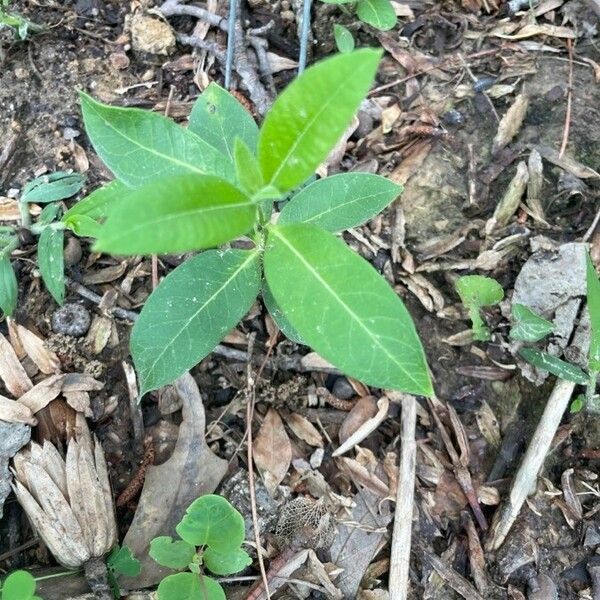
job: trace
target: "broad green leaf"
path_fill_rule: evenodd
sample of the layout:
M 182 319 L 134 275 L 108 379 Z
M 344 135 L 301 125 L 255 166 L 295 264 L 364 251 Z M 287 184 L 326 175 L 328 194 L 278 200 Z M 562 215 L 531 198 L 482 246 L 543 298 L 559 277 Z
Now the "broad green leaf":
M 86 94 L 80 93 L 81 105 L 86 131 L 97 153 L 115 176 L 128 186 L 137 187 L 162 177 L 185 174 L 209 174 L 218 175 L 230 180 L 234 179 L 234 171 L 232 162 L 229 158 L 192 132 L 160 114 L 134 108 L 122 108 L 105 105 L 96 101 Z
M 553 323 L 543 318 L 538 315 L 528 307 L 522 304 L 516 303 L 512 305 L 512 315 L 515 322 L 510 331 L 510 337 L 516 340 L 530 342 L 536 342 L 552 332 L 554 328 Z
M 202 600 L 199 576 L 192 573 L 186 572 L 167 576 L 160 583 L 157 590 L 158 596 L 158 600 Z
M 226 552 L 239 548 L 244 540 L 245 532 L 244 518 L 229 502 L 226 498 L 218 495 L 205 495 L 195 500 L 188 508 L 180 523 L 176 526 L 176 530 L 182 539 L 195 546 L 208 545 L 218 552 Z
M 248 196 L 228 182 L 215 176 L 182 175 L 161 179 L 131 191 L 116 204 L 99 232 L 95 250 L 125 255 L 175 253 L 217 246 L 249 231 L 257 220 L 257 207 Z
M 196 552 L 196 547 L 182 540 L 175 541 L 169 536 L 160 536 L 152 540 L 150 546 L 149 554 L 156 562 L 163 566 L 174 569 L 185 569 L 192 561 Z
M 482 307 L 496 304 L 502 300 L 504 296 L 504 290 L 497 281 L 488 277 L 476 275 L 460 276 L 455 283 L 456 289 L 464 305 Z
M 332 234 L 310 225 L 293 224 L 270 227 L 264 261 L 266 279 L 276 301 L 286 315 L 291 324 L 311 347 L 346 374 L 357 378 L 370 385 L 424 395 L 432 395 L 432 388 L 424 352 L 410 315 L 399 298 L 375 269 Z
M 38 224 L 48 225 L 54 221 L 60 212 L 61 208 L 59 203 L 51 203 L 44 207 L 39 216 L 37 220 Z
M 555 375 L 564 380 L 584 385 L 588 383 L 588 378 L 582 369 L 547 353 L 539 351 L 535 349 L 527 348 L 522 348 L 519 352 L 522 357 L 534 366 Z
M 303 223 L 314 225 L 331 232 L 342 231 L 364 223 L 379 213 L 402 192 L 402 187 L 380 176 L 366 173 L 345 173 L 318 180 L 304 188 L 294 196 L 283 209 L 279 218 L 278 224 Z
M 106 218 L 110 209 L 125 195 L 131 191 L 131 188 L 118 180 L 113 180 L 93 192 L 79 201 L 63 215 L 63 222 L 67 222 L 72 217 L 76 215 L 83 215 L 101 221 Z
M 200 580 L 200 585 L 201 591 L 200 598 L 203 600 L 226 600 L 226 596 L 222 587 L 217 581 L 209 577 L 202 576 Z
M 291 324 L 275 300 L 269 288 L 268 283 L 263 280 L 262 298 L 266 308 L 277 326 L 284 335 L 290 340 L 299 344 L 305 344 L 301 337 Z
M 600 282 L 595 268 L 588 253 L 586 270 L 587 272 L 587 305 L 590 317 L 591 329 L 591 334 L 589 356 L 589 366 L 592 371 L 600 371 Z
M 63 251 L 64 241 L 64 230 L 57 230 L 49 226 L 44 229 L 39 237 L 37 255 L 40 273 L 46 287 L 54 299 L 60 306 L 64 302 L 65 292 L 64 265 Z
M 133 328 L 130 340 L 130 348 L 140 380 L 141 394 L 170 383 L 208 355 L 221 340 L 238 322 L 250 308 L 260 290 L 260 255 L 258 251 L 230 250 L 221 251 L 209 250 L 188 260 L 171 272 L 159 285 L 149 298 Z
M 85 176 L 78 173 L 69 173 L 61 171 L 38 177 L 25 185 L 21 198 L 21 202 L 32 203 L 34 202 L 39 204 L 62 200 L 74 195 L 80 191 L 85 182 Z
M 336 23 L 334 26 L 334 36 L 336 43 L 337 49 L 342 53 L 348 53 L 354 50 L 355 45 L 355 41 L 353 36 L 351 32 L 345 27 Z
M 234 158 L 237 180 L 241 188 L 251 195 L 261 190 L 263 184 L 262 177 L 256 158 L 252 152 L 244 142 L 240 138 L 236 138 L 234 146 Z
M 364 22 L 374 27 L 379 30 L 384 31 L 392 29 L 395 25 L 397 21 L 397 17 L 393 6 L 389 0 L 358 0 L 356 9 L 358 17 Z
M 66 219 L 62 219 L 65 227 L 72 231 L 77 235 L 81 237 L 85 237 L 98 238 L 102 225 L 96 220 L 86 215 L 79 215 L 75 214 Z
M 18 283 L 9 257 L 0 254 L 0 308 L 5 315 L 10 316 L 12 315 L 16 307 L 18 295 Z
M 366 94 L 374 78 L 381 55 L 379 50 L 363 49 L 351 53 L 338 55 L 323 61 L 308 69 L 286 88 L 276 100 L 267 115 L 260 131 L 258 143 L 258 159 L 265 183 L 285 192 L 303 183 L 326 157 L 341 137 Z
M 212 573 L 223 576 L 238 573 L 248 566 L 252 564 L 252 560 L 246 551 L 240 548 L 231 549 L 225 552 L 220 552 L 209 546 L 203 554 L 203 560 L 204 564 Z
M 134 557 L 130 549 L 126 546 L 120 547 L 117 546 L 107 558 L 107 567 L 115 573 L 131 577 L 134 577 L 140 574 L 141 570 L 141 565 L 139 560 Z
M 18 570 L 10 574 L 4 581 L 2 585 L 2 600 L 31 600 L 35 592 L 36 582 L 33 576 L 25 570 Z
M 190 114 L 189 129 L 217 150 L 232 160 L 234 156 L 234 146 L 236 138 L 240 138 L 254 153 L 256 149 L 258 134 L 258 127 L 251 115 L 234 96 L 218 85 L 213 82 L 204 90 L 195 103 Z

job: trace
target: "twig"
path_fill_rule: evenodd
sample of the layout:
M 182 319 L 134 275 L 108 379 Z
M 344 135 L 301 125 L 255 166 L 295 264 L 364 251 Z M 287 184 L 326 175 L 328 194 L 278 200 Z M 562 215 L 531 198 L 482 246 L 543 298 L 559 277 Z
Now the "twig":
M 308 50 L 308 41 L 310 29 L 310 23 L 312 0 L 303 0 L 303 6 L 301 27 L 300 36 L 300 48 L 298 66 L 298 74 L 301 74 L 304 70 L 306 66 Z
M 389 590 L 390 598 L 401 600 L 408 599 L 409 572 L 414 494 L 416 459 L 416 444 L 415 435 L 417 410 L 415 397 L 407 394 L 402 397 L 402 423 L 400 464 L 397 488 L 389 574 Z
M 508 500 L 495 514 L 490 531 L 490 536 L 486 543 L 486 550 L 491 551 L 497 550 L 501 546 L 517 517 L 526 498 L 534 487 L 539 472 L 544 462 L 564 413 L 568 406 L 576 384 L 559 378 L 553 389 L 526 453 L 514 479 L 510 492 Z M 586 354 L 589 346 L 589 320 L 584 318 L 575 333 L 575 344 Z
M 102 300 L 101 296 L 93 292 L 82 285 L 69 279 L 67 279 L 68 288 L 80 296 L 98 305 L 99 305 Z M 138 313 L 118 307 L 114 307 L 107 310 L 116 317 L 134 322 L 138 317 Z
M 231 87 L 231 79 L 234 57 L 237 12 L 238 6 L 238 0 L 229 0 L 229 8 L 227 38 L 226 63 L 225 66 L 225 88 L 228 89 Z
M 192 16 L 224 31 L 227 31 L 227 21 L 223 18 L 205 9 L 196 6 L 182 5 L 179 0 L 166 0 L 159 8 L 160 12 L 166 17 L 173 16 Z
M 568 91 L 567 96 L 567 102 L 565 122 L 561 147 L 559 154 L 559 158 L 562 158 L 566 150 L 568 142 L 570 129 L 572 106 L 573 75 L 573 48 L 571 39 L 567 39 L 567 44 L 569 59 Z

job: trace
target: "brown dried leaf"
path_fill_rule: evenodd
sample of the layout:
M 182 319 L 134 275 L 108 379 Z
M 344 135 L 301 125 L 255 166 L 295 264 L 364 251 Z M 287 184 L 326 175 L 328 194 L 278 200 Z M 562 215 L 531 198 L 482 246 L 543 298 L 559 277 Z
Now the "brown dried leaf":
M 90 327 L 86 336 L 86 342 L 89 346 L 94 354 L 100 354 L 106 346 L 110 338 L 112 330 L 113 322 L 110 318 L 98 315 L 94 315 Z
M 0 420 L 9 423 L 24 423 L 33 426 L 37 425 L 37 421 L 30 409 L 16 401 L 0 396 Z
M 42 373 L 47 374 L 59 373 L 61 364 L 57 355 L 46 347 L 43 340 L 32 332 L 21 325 L 17 325 L 17 332 L 21 343 L 24 349 L 31 359 L 37 366 Z
M 19 361 L 17 356 L 12 346 L 4 336 L 0 332 L 0 376 L 6 388 L 11 394 L 17 398 L 24 394 L 33 387 L 33 385 L 27 374 Z
M 386 498 L 390 496 L 390 492 L 389 487 L 374 474 L 370 472 L 367 468 L 356 460 L 346 457 L 340 457 L 337 461 L 340 470 L 347 475 L 354 481 L 370 491 L 374 494 L 382 498 Z
M 32 413 L 36 413 L 45 407 L 60 394 L 63 384 L 64 374 L 58 374 L 49 377 L 37 384 L 31 389 L 19 398 L 18 402 L 30 409 Z
M 544 159 L 558 166 L 581 179 L 596 178 L 600 178 L 600 173 L 582 164 L 566 155 L 560 156 L 559 152 L 553 148 L 545 146 L 538 146 L 535 147 Z
M 69 373 L 64 375 L 62 386 L 62 392 L 66 393 L 84 391 L 96 391 L 100 390 L 104 387 L 103 383 L 98 381 L 88 374 L 82 373 Z
M 365 421 L 342 443 L 338 449 L 333 452 L 332 457 L 340 456 L 361 442 L 377 429 L 380 424 L 384 421 L 387 416 L 389 405 L 389 398 L 385 395 L 377 401 L 377 413 L 371 418 Z
M 519 40 L 524 39 L 538 35 L 544 36 L 548 36 L 567 39 L 576 39 L 577 35 L 573 29 L 567 27 L 544 24 L 531 23 L 526 25 L 514 35 L 508 35 L 500 33 L 493 33 L 491 34 L 504 39 L 515 40 Z
M 93 415 L 90 405 L 90 398 L 88 392 L 82 391 L 75 391 L 71 392 L 63 392 L 63 395 L 68 405 L 72 407 L 75 410 L 82 413 L 87 417 L 91 418 Z
M 501 442 L 501 437 L 499 423 L 494 413 L 488 403 L 483 399 L 481 405 L 475 414 L 478 426 L 485 440 L 493 447 L 499 447 Z
M 516 98 L 514 102 L 510 107 L 499 123 L 497 132 L 492 145 L 492 154 L 496 154 L 500 150 L 506 146 L 518 132 L 523 122 L 529 103 L 528 97 L 524 94 L 520 94 Z
M 286 423 L 295 435 L 310 445 L 316 447 L 323 447 L 323 440 L 321 435 L 314 425 L 304 417 L 296 413 L 292 413 L 286 416 Z
M 292 460 L 292 447 L 280 416 L 274 409 L 270 408 L 267 413 L 253 445 L 253 458 L 262 475 L 265 485 L 272 495 L 287 473 Z
M 88 285 L 93 285 L 103 283 L 110 283 L 121 277 L 127 269 L 128 265 L 128 261 L 123 261 L 118 264 L 85 274 L 83 278 L 83 284 Z
M 360 397 L 347 415 L 340 428 L 338 435 L 339 442 L 342 444 L 366 422 L 377 414 L 377 399 L 373 396 Z
M 529 177 L 527 164 L 522 160 L 517 166 L 517 170 L 515 175 L 509 184 L 507 190 L 497 206 L 491 219 L 486 223 L 485 230 L 486 235 L 490 235 L 493 231 L 506 225 L 519 207 L 522 197 L 526 189 Z

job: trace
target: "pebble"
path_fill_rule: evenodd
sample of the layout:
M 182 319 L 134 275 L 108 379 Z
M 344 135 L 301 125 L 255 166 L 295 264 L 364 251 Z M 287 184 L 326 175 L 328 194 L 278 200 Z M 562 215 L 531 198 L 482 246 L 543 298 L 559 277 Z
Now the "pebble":
M 77 238 L 70 237 L 67 242 L 66 246 L 64 250 L 64 261 L 67 266 L 72 266 L 76 264 L 81 260 L 82 256 L 82 251 L 81 244 Z
M 123 70 L 128 68 L 130 64 L 130 60 L 128 56 L 123 52 L 114 52 L 109 55 L 109 60 L 112 67 L 117 70 Z
M 56 333 L 65 334 L 74 337 L 82 337 L 88 330 L 90 325 L 91 319 L 90 315 L 86 308 L 80 304 L 68 303 L 53 313 L 51 320 L 52 330 Z
M 335 381 L 332 390 L 333 395 L 342 400 L 347 400 L 353 398 L 356 394 L 354 389 L 345 377 L 338 377 Z
M 451 126 L 457 126 L 461 125 L 465 123 L 465 116 L 459 111 L 455 109 L 451 109 L 443 114 L 441 118 L 442 118 L 442 122 L 446 125 Z
M 69 127 L 65 127 L 63 130 L 63 138 L 70 141 L 78 137 L 81 133 L 78 129 L 76 129 Z

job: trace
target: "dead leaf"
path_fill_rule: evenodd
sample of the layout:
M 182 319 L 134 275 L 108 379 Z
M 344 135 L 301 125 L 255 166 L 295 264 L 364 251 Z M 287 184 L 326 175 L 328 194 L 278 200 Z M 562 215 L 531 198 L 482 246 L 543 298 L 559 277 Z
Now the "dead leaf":
M 123 261 L 118 264 L 110 266 L 99 270 L 90 272 L 83 276 L 82 284 L 89 285 L 93 285 L 103 283 L 109 283 L 114 281 L 122 276 L 128 268 L 128 261 Z
M 33 426 L 37 425 L 37 421 L 29 408 L 16 401 L 0 396 L 0 420 L 9 423 L 24 423 Z
M 492 145 L 492 154 L 495 154 L 507 145 L 518 132 L 523 122 L 528 107 L 529 101 L 528 97 L 524 94 L 519 94 L 513 103 L 502 118 L 498 126 L 498 129 Z
M 24 394 L 33 387 L 32 383 L 20 362 L 12 346 L 4 336 L 0 332 L 0 376 L 6 388 L 11 394 L 17 398 Z
M 90 398 L 88 393 L 84 391 L 76 391 L 72 392 L 63 392 L 63 395 L 67 403 L 75 410 L 82 413 L 90 419 L 93 415 L 90 405 Z
M 277 487 L 286 475 L 291 463 L 292 455 L 292 447 L 280 416 L 274 409 L 270 408 L 256 437 L 253 447 L 253 455 L 254 461 L 260 471 L 267 489 L 273 495 Z
M 552 148 L 545 146 L 535 146 L 535 147 L 544 159 L 558 166 L 581 179 L 596 178 L 600 178 L 600 174 L 594 170 L 565 155 L 561 157 L 558 151 Z
M 428 140 L 421 140 L 413 145 L 412 150 L 392 172 L 388 178 L 394 182 L 403 185 L 409 180 L 411 176 L 417 172 L 427 157 L 433 146 L 433 142 Z
M 509 35 L 500 33 L 492 33 L 494 36 L 510 40 L 519 40 L 524 39 L 538 35 L 569 39 L 576 39 L 577 35 L 573 29 L 567 27 L 550 25 L 551 24 L 536 24 L 532 23 L 524 26 L 523 28 L 513 35 Z
M 103 382 L 98 381 L 88 374 L 82 373 L 68 373 L 63 376 L 62 391 L 65 393 L 83 391 L 96 391 L 101 390 L 104 386 Z
M 341 445 L 366 422 L 377 414 L 377 401 L 375 397 L 371 396 L 367 396 L 359 398 L 344 420 L 339 431 L 338 438 Z
M 43 340 L 32 332 L 21 325 L 16 326 L 19 339 L 26 353 L 37 366 L 42 373 L 47 374 L 53 374 L 60 371 L 61 364 L 57 355 L 46 347 Z
M 175 387 L 183 401 L 182 415 L 183 420 L 179 428 L 179 436 L 172 456 L 163 465 L 150 467 L 147 472 L 139 503 L 132 523 L 123 542 L 142 563 L 142 574 L 135 578 L 122 578 L 119 583 L 127 589 L 137 589 L 154 585 L 169 572 L 149 557 L 148 552 L 150 541 L 158 535 L 175 535 L 175 526 L 181 519 L 190 503 L 198 497 L 214 491 L 226 473 L 228 463 L 214 454 L 207 445 L 205 438 L 205 413 L 201 397 L 196 382 L 187 372 L 174 383 Z
M 484 400 L 482 400 L 481 405 L 475 414 L 478 427 L 486 441 L 492 446 L 498 448 L 501 442 L 501 437 L 499 424 L 497 419 L 489 404 Z
M 286 70 L 289 70 L 297 68 L 298 64 L 297 62 L 286 57 L 283 57 L 275 53 L 271 52 L 267 52 L 267 59 L 270 67 L 273 74 Z
M 53 400 L 58 397 L 62 389 L 64 374 L 57 374 L 47 378 L 37 384 L 18 399 L 18 402 L 30 409 L 32 413 L 36 413 L 45 407 Z
M 337 462 L 341 472 L 349 476 L 355 483 L 359 484 L 374 494 L 382 498 L 386 498 L 390 496 L 390 492 L 389 487 L 374 474 L 369 471 L 366 467 L 355 460 L 347 457 L 340 457 Z
M 389 405 L 389 400 L 386 395 L 384 396 L 377 401 L 378 412 L 371 418 L 366 421 L 352 434 L 342 443 L 338 449 L 333 452 L 332 456 L 335 457 L 343 454 L 361 442 L 372 433 L 376 430 L 379 425 L 384 421 L 387 416 Z
M 292 413 L 286 416 L 286 423 L 297 437 L 301 439 L 311 446 L 323 448 L 323 441 L 321 435 L 314 425 L 304 417 L 296 413 Z

